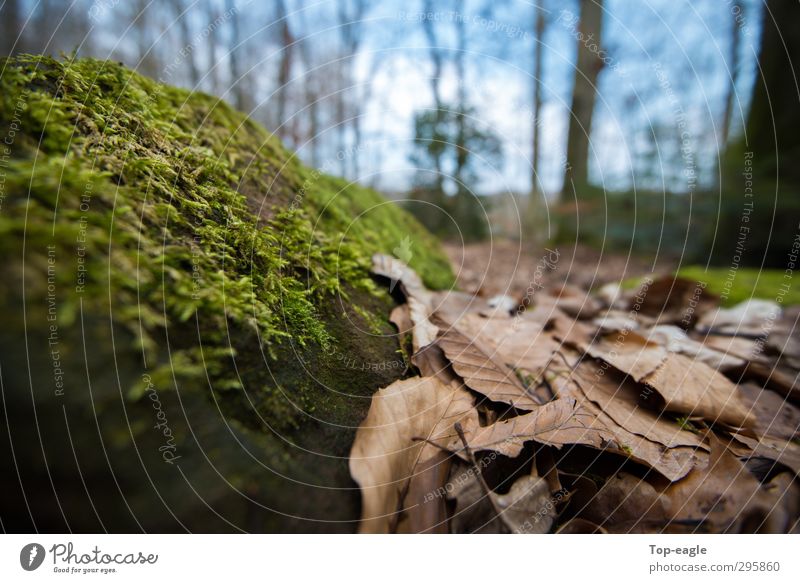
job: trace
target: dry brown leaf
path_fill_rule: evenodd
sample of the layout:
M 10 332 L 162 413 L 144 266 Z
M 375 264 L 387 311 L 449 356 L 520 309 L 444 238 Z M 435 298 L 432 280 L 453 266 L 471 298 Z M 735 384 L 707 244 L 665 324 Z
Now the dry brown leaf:
M 373 272 L 390 279 L 390 288 L 399 283 L 407 301 L 410 319 L 413 324 L 412 337 L 413 350 L 415 354 L 422 348 L 433 342 L 437 337 L 439 330 L 430 320 L 432 295 L 425 287 L 416 272 L 397 259 L 388 255 L 376 254 L 373 257 Z
M 781 361 L 785 363 L 795 370 L 800 370 L 800 308 L 795 306 L 786 310 L 783 317 L 777 321 L 769 333 L 766 343 L 769 350 L 773 351 L 781 356 Z
M 800 482 L 789 473 L 781 473 L 768 483 L 768 488 L 774 491 L 778 501 L 759 532 L 776 534 L 787 533 L 795 533 L 800 523 Z
M 446 384 L 434 376 L 397 381 L 374 395 L 366 418 L 359 428 L 350 455 L 350 473 L 362 490 L 362 513 L 361 532 L 389 532 L 397 521 L 405 493 L 409 488 L 409 481 L 421 472 L 421 466 L 430 472 L 430 466 L 425 464 L 439 451 L 436 447 L 418 439 L 425 439 L 444 445 L 455 435 L 453 425 L 459 421 L 466 427 L 477 426 L 477 417 L 470 394 L 454 385 Z M 405 508 L 409 512 L 415 512 L 414 508 Z
M 456 505 L 452 520 L 454 533 L 491 533 L 540 534 L 549 532 L 555 517 L 555 506 L 551 498 L 546 480 L 534 475 L 523 476 L 515 481 L 507 494 L 498 494 L 492 491 L 486 492 L 482 486 L 477 475 L 473 473 L 454 487 L 448 497 L 456 501 Z
M 765 458 L 779 463 L 791 469 L 796 475 L 800 476 L 800 445 L 793 442 L 782 439 L 765 436 L 756 439 L 740 434 L 735 434 L 734 439 L 748 447 L 749 452 L 737 450 L 737 453 L 748 456 Z
M 758 344 L 753 340 L 746 338 L 734 336 L 723 336 L 710 334 L 702 337 L 702 344 L 709 348 L 731 357 L 739 359 L 746 362 L 753 360 L 759 357 L 759 353 Z
M 575 399 L 566 397 L 542 405 L 530 413 L 484 427 L 474 427 L 465 433 L 469 446 L 474 450 L 491 450 L 509 457 L 515 457 L 520 454 L 525 443 L 532 441 L 559 448 L 564 445 L 581 444 L 601 449 L 613 444 L 614 435 L 592 415 L 578 405 Z M 466 457 L 459 439 L 449 441 L 448 448 L 461 456 Z
M 768 389 L 764 389 L 755 383 L 749 382 L 738 385 L 738 389 L 745 403 L 754 414 L 756 418 L 756 424 L 753 428 L 760 434 L 789 440 L 796 439 L 800 434 L 800 408 L 788 403 L 783 397 Z
M 671 481 L 679 480 L 689 473 L 695 466 L 707 459 L 705 452 L 693 446 L 678 445 L 667 447 L 657 442 L 635 434 L 620 426 L 601 409 L 591 402 L 582 402 L 582 407 L 588 412 L 594 415 L 597 420 L 608 428 L 609 432 L 613 435 L 619 453 L 623 454 L 633 460 L 653 469 Z
M 771 329 L 774 322 L 781 317 L 781 308 L 776 302 L 754 298 L 742 302 L 730 308 L 721 308 L 707 313 L 698 321 L 698 328 L 702 331 L 712 331 L 716 333 L 725 333 L 743 336 L 763 336 Z
M 600 369 L 584 361 L 575 368 L 571 378 L 576 381 L 588 399 L 593 402 L 617 424 L 633 434 L 641 436 L 667 447 L 685 446 L 708 449 L 699 436 L 683 429 L 675 422 L 639 405 L 641 391 L 645 388 L 627 378 L 609 373 L 599 374 Z
M 599 312 L 601 305 L 599 301 L 585 293 L 581 288 L 567 284 L 563 284 L 550 290 L 545 290 L 546 295 L 553 298 L 555 305 L 562 311 L 569 316 L 576 319 L 589 319 L 595 316 Z
M 718 298 L 706 290 L 704 285 L 694 280 L 671 276 L 665 276 L 652 281 L 645 281 L 631 298 L 628 308 L 634 310 L 643 315 L 655 318 L 661 323 L 670 322 L 679 324 L 685 328 L 690 328 L 698 318 L 716 306 Z
M 413 323 L 411 320 L 408 304 L 400 304 L 393 309 L 389 318 L 390 322 L 397 327 L 401 345 L 403 342 L 403 338 L 413 330 Z
M 494 401 L 506 403 L 520 409 L 529 410 L 538 406 L 537 400 L 529 393 L 514 373 L 497 358 L 492 349 L 475 340 L 470 339 L 455 328 L 451 328 L 436 341 L 451 362 L 453 370 L 463 379 L 466 386 Z
M 617 333 L 602 337 L 588 346 L 583 347 L 586 353 L 595 358 L 601 359 L 620 371 L 633 377 L 635 381 L 640 381 L 658 369 L 666 359 L 669 352 L 666 348 L 655 342 L 649 341 L 641 335 L 632 331 L 622 330 Z
M 721 374 L 704 364 L 679 354 L 669 354 L 660 367 L 644 379 L 645 383 L 657 391 L 665 401 L 663 409 L 691 416 L 701 417 L 711 422 L 728 424 L 737 427 L 753 426 L 755 418 L 749 411 L 738 392 L 735 384 Z
M 432 309 L 440 319 L 450 325 L 454 324 L 469 316 L 480 317 L 480 314 L 491 313 L 493 317 L 509 319 L 508 313 L 492 308 L 485 298 L 452 290 L 437 292 L 432 292 L 431 299 Z
M 504 363 L 509 366 L 538 378 L 549 364 L 555 353 L 562 345 L 545 330 L 547 322 L 539 319 L 540 314 L 534 314 L 535 310 L 516 317 L 482 317 L 476 314 L 467 314 L 457 321 L 458 330 L 469 338 L 476 338 Z
M 745 364 L 746 359 L 727 352 L 720 351 L 692 339 L 679 326 L 663 325 L 655 327 L 644 333 L 648 339 L 666 347 L 668 351 L 682 354 L 708 365 L 712 368 L 723 372 L 732 370 Z
M 698 437 L 650 411 L 637 406 L 636 397 L 631 393 L 641 386 L 630 381 L 617 378 L 617 383 L 605 377 L 611 374 L 609 370 L 603 375 L 596 375 L 597 370 L 589 363 L 582 361 L 574 366 L 574 370 L 557 376 L 553 381 L 553 387 L 559 397 L 576 399 L 587 414 L 594 416 L 613 436 L 618 452 L 657 471 L 671 481 L 681 479 L 696 465 L 703 462 L 707 456 L 701 449 L 705 447 Z
M 430 292 L 425 287 L 421 279 L 415 271 L 398 259 L 389 255 L 381 254 L 375 254 L 372 258 L 372 271 L 376 274 L 390 279 L 393 285 L 400 284 L 405 295 L 407 296 L 429 296 Z
M 706 468 L 695 468 L 686 478 L 669 486 L 663 492 L 671 501 L 671 522 L 680 529 L 680 524 L 690 525 L 691 531 L 728 532 L 753 532 L 757 531 L 776 503 L 776 493 L 767 491 L 729 450 L 725 444 L 712 435 L 711 455 Z
M 779 366 L 772 366 L 756 361 L 751 361 L 742 372 L 743 377 L 756 379 L 769 388 L 777 392 L 793 402 L 800 404 L 800 384 L 798 381 L 798 372 Z
M 650 483 L 627 473 L 620 473 L 609 478 L 586 507 L 580 510 L 580 516 L 608 529 L 610 532 L 621 533 L 638 530 L 640 524 L 662 524 L 668 520 L 671 515 L 671 500 L 657 491 Z

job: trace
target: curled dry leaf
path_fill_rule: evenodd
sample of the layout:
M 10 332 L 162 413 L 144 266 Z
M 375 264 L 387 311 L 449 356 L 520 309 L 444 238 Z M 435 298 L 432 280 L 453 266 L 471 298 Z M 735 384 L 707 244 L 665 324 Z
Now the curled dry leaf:
M 692 339 L 679 327 L 669 325 L 655 326 L 647 332 L 647 338 L 667 348 L 668 351 L 685 355 L 723 372 L 744 366 L 746 360 L 726 351 L 720 351 Z
M 615 368 L 633 377 L 635 381 L 640 381 L 658 369 L 666 359 L 669 352 L 665 347 L 655 342 L 650 341 L 636 332 L 621 329 L 618 333 L 602 337 L 589 345 L 584 347 L 584 351 L 592 357 L 603 360 Z
M 760 483 L 729 450 L 722 441 L 710 434 L 712 442 L 709 462 L 705 468 L 695 468 L 686 478 L 670 485 L 663 493 L 671 502 L 670 530 L 682 530 L 681 525 L 690 525 L 690 530 L 702 532 L 756 532 L 775 507 L 778 493 L 763 488 Z
M 529 410 L 537 407 L 539 403 L 533 396 L 529 394 L 524 386 L 511 370 L 496 357 L 493 350 L 477 340 L 469 338 L 453 326 L 438 339 L 437 343 L 451 363 L 454 371 L 463 378 L 466 386 L 494 401 L 506 403 L 520 409 Z
M 664 409 L 690 416 L 701 417 L 713 423 L 724 423 L 737 427 L 753 426 L 755 419 L 738 392 L 736 385 L 727 378 L 705 364 L 682 355 L 673 353 L 668 356 L 657 370 L 643 379 L 646 384 L 656 390 L 665 401 Z
M 680 325 L 685 328 L 691 327 L 696 319 L 715 307 L 717 303 L 717 297 L 707 291 L 704 284 L 693 280 L 679 277 L 665 276 L 652 281 L 645 280 L 630 300 L 628 308 L 642 314 L 656 319 L 660 322 L 672 322 Z
M 561 344 L 546 330 L 551 314 L 538 307 L 513 317 L 483 317 L 474 313 L 465 314 L 456 321 L 447 321 L 448 326 L 439 323 L 440 312 L 436 313 L 435 321 L 443 329 L 449 326 L 457 326 L 459 331 L 467 337 L 477 339 L 495 355 L 496 359 L 515 369 L 537 378 L 543 373 Z
M 744 456 L 764 458 L 780 464 L 788 468 L 797 475 L 800 476 L 800 445 L 793 442 L 783 439 L 765 436 L 756 439 L 737 433 L 734 437 L 736 441 L 746 446 L 746 450 L 739 449 L 734 448 L 737 454 Z
M 549 532 L 555 519 L 555 505 L 552 500 L 546 480 L 534 475 L 523 476 L 515 481 L 506 495 L 484 490 L 477 475 L 473 473 L 461 473 L 468 478 L 450 483 L 455 485 L 448 496 L 456 502 L 453 518 L 453 532 L 458 533 L 493 533 L 540 534 Z
M 730 308 L 721 308 L 707 313 L 698 321 L 698 328 L 703 331 L 712 331 L 716 333 L 723 333 L 756 337 L 765 335 L 772 327 L 773 323 L 779 319 L 782 313 L 779 305 L 775 302 L 767 300 L 752 298 Z
M 390 288 L 399 283 L 401 289 L 406 297 L 409 311 L 409 317 L 413 325 L 412 334 L 413 349 L 415 353 L 435 340 L 439 330 L 430 320 L 431 312 L 431 293 L 427 290 L 416 272 L 397 259 L 388 255 L 376 254 L 373 257 L 373 272 L 377 274 L 390 279 Z
M 619 473 L 608 479 L 595 496 L 584 508 L 580 509 L 580 516 L 601 526 L 615 533 L 639 531 L 649 525 L 665 523 L 671 516 L 671 500 L 657 491 L 649 482 L 627 473 Z
M 591 414 L 579 406 L 574 398 L 560 398 L 540 406 L 532 412 L 484 427 L 474 427 L 465 433 L 469 446 L 474 450 L 491 450 L 509 457 L 515 457 L 520 454 L 525 443 L 532 441 L 559 448 L 564 445 L 581 444 L 601 449 L 613 444 L 614 435 Z M 448 448 L 465 458 L 461 443 L 457 438 L 449 442 Z
M 569 378 L 560 377 L 554 380 L 554 388 L 560 398 L 573 398 L 577 400 L 586 414 L 594 417 L 597 423 L 602 424 L 613 437 L 617 452 L 656 471 L 672 481 L 680 479 L 706 456 L 694 446 L 676 445 L 670 447 L 631 432 L 619 424 L 593 402 L 588 399 L 578 383 Z
M 746 362 L 759 358 L 759 345 L 753 340 L 746 338 L 734 336 L 723 336 L 710 334 L 703 336 L 702 341 L 703 345 L 711 349 L 733 358 Z
M 644 387 L 635 383 L 629 378 L 606 371 L 589 362 L 581 361 L 568 376 L 563 376 L 556 381 L 559 394 L 572 396 L 580 401 L 586 410 L 594 414 L 614 435 L 616 443 L 631 458 L 650 467 L 672 481 L 682 478 L 698 463 L 704 460 L 706 456 L 702 450 L 707 448 L 700 437 L 661 415 L 639 405 L 640 392 Z
M 350 454 L 350 472 L 362 491 L 362 513 L 361 532 L 390 532 L 398 521 L 410 480 L 421 479 L 422 468 L 431 473 L 433 469 L 427 462 L 440 450 L 424 439 L 444 446 L 455 434 L 453 427 L 457 421 L 466 427 L 478 426 L 471 395 L 456 385 L 446 384 L 434 376 L 398 381 L 374 394 L 366 419 L 359 428 Z M 404 508 L 408 514 L 422 510 L 417 506 Z
M 749 382 L 737 386 L 745 403 L 754 414 L 756 418 L 755 430 L 759 434 L 788 440 L 797 439 L 800 434 L 800 408 L 788 403 L 783 397 L 768 389 L 763 389 L 755 383 Z

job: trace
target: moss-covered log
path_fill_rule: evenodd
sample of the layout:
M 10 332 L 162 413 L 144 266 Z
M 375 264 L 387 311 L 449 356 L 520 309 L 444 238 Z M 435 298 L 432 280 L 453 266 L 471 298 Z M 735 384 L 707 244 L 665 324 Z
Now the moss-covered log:
M 2 522 L 4 530 L 140 531 L 349 531 L 358 515 L 358 493 L 347 472 L 347 452 L 375 389 L 405 375 L 406 364 L 387 318 L 394 300 L 368 276 L 370 254 L 410 248 L 411 264 L 433 289 L 451 285 L 453 276 L 437 243 L 413 218 L 372 191 L 303 166 L 272 135 L 216 98 L 159 84 L 114 63 L 26 56 L 0 62 L 0 133 L 0 235 L 3 329 L 0 344 L 3 414 L 10 430 L 2 432 Z

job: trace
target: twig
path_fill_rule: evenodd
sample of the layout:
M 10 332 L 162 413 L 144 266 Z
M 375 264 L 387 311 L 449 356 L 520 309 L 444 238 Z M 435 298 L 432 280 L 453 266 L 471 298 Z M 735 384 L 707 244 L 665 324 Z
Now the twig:
M 476 459 L 468 443 L 460 422 L 454 424 L 454 428 L 461 440 L 468 458 L 473 467 L 473 469 L 476 473 L 480 484 L 486 496 L 489 500 L 498 518 L 499 518 L 502 513 L 502 509 L 498 506 L 493 493 L 486 483 Z

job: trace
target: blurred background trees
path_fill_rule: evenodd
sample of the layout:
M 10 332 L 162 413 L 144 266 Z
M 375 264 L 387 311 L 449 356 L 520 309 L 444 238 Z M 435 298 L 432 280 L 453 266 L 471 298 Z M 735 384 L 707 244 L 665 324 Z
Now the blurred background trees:
M 66 53 L 118 60 L 162 81 L 217 95 L 266 125 L 308 164 L 379 189 L 406 204 L 429 228 L 447 238 L 473 240 L 492 235 L 513 237 L 535 244 L 554 239 L 703 263 L 730 264 L 740 240 L 743 212 L 749 217 L 744 264 L 782 264 L 798 226 L 798 79 L 796 61 L 800 56 L 798 3 L 788 0 L 652 0 L 633 4 L 619 0 L 471 0 L 367 2 L 363 0 L 178 0 L 168 3 L 109 0 L 5 0 L 0 6 L 0 52 Z

